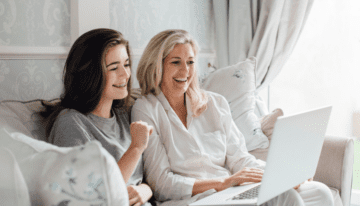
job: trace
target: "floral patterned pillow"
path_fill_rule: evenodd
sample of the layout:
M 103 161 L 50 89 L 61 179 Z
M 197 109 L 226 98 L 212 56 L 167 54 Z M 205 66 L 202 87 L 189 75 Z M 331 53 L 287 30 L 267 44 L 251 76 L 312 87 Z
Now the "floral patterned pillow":
M 41 141 L 33 139 L 20 133 L 12 133 L 11 136 L 0 132 L 0 142 L 5 147 L 11 150 L 14 154 L 19 153 L 15 156 L 28 188 L 32 205 L 106 205 L 128 205 L 128 196 L 126 186 L 118 166 L 114 158 L 96 141 L 90 142 L 82 146 L 67 148 L 57 147 Z

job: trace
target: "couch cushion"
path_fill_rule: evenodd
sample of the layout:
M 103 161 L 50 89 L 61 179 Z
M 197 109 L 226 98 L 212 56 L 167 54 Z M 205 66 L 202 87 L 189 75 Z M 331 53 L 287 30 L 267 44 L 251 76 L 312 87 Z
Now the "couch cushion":
M 128 205 L 128 196 L 125 183 L 123 179 L 118 166 L 114 159 L 106 150 L 102 148 L 99 142 L 93 141 L 81 146 L 70 148 L 61 148 L 29 137 L 20 133 L 12 133 L 11 137 L 4 129 L 0 129 L 0 144 L 12 152 L 19 166 L 28 188 L 32 205 L 65 205 L 69 204 L 74 205 Z
M 46 140 L 45 126 L 46 126 L 45 120 L 38 112 L 45 108 L 41 105 L 41 100 L 34 100 L 32 101 L 23 102 L 21 101 L 4 101 L 0 102 L 0 128 L 4 127 L 8 129 L 9 131 L 13 132 L 17 131 L 22 133 L 33 138 L 40 140 Z

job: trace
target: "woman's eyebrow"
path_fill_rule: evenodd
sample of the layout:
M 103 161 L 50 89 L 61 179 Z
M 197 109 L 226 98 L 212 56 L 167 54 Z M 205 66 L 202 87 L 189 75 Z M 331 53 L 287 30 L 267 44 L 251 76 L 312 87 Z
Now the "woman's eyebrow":
M 113 62 L 106 66 L 107 67 L 108 67 L 115 64 L 120 64 L 120 62 L 118 61 L 114 62 Z
M 114 61 L 116 62 L 113 62 L 106 66 L 107 67 L 108 67 L 115 64 L 120 64 L 120 62 L 118 61 Z M 128 60 L 127 58 L 125 62 L 128 62 L 129 61 L 129 57 Z
M 182 59 L 179 57 L 173 57 L 170 59 Z M 195 58 L 191 56 L 192 57 L 188 57 L 191 59 L 192 58 Z

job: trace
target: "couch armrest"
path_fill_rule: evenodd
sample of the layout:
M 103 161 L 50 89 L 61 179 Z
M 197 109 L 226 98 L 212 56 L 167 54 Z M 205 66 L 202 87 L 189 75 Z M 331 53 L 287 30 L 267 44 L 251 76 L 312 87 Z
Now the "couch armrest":
M 339 137 L 327 136 L 325 139 L 314 179 L 315 180 L 323 183 L 330 187 L 338 189 L 344 206 L 350 205 L 352 186 L 353 163 L 354 159 L 354 142 L 353 138 L 347 137 Z

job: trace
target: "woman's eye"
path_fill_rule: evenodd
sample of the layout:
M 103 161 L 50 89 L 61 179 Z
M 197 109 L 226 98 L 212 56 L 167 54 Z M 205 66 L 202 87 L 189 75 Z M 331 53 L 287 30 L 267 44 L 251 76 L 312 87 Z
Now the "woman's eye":
M 127 65 L 123 65 L 126 67 L 130 67 L 130 64 L 125 64 Z
M 179 64 L 181 62 L 179 61 L 176 61 L 172 62 L 172 64 Z
M 113 71 L 117 69 L 119 67 L 115 67 L 111 69 L 109 70 L 112 71 Z
M 196 62 L 192 61 L 189 61 L 188 64 L 194 64 Z

